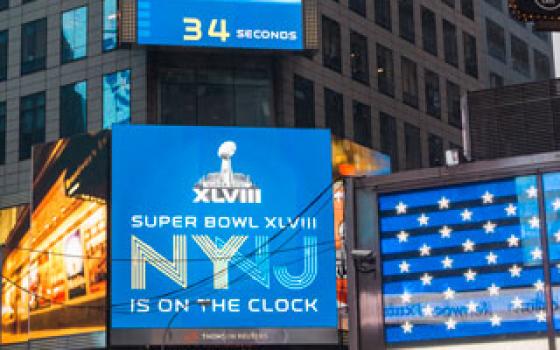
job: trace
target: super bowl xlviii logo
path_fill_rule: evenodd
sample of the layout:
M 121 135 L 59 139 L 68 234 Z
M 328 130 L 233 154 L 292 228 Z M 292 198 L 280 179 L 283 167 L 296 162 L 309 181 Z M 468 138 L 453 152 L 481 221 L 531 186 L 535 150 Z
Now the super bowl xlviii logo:
M 560 0 L 534 0 L 536 5 L 540 7 L 540 8 L 548 11 L 552 11 L 556 10 L 560 8 Z
M 236 152 L 237 147 L 235 143 L 231 141 L 225 141 L 219 148 L 217 153 L 219 158 L 221 158 L 221 168 L 219 172 L 211 173 L 203 176 L 193 188 L 196 197 L 194 198 L 193 203 L 244 203 L 261 204 L 261 189 L 256 186 L 251 180 L 249 176 L 241 173 L 234 173 L 232 165 L 232 158 Z

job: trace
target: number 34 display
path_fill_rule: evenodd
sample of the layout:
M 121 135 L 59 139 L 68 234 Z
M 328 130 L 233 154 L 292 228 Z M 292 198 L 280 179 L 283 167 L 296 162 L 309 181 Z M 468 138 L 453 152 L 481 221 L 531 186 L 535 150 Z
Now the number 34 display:
M 200 47 L 233 48 L 279 50 L 304 50 L 303 29 L 303 10 L 301 0 L 168 0 L 164 1 L 148 0 L 138 0 L 137 31 L 137 42 L 141 45 L 183 46 Z
M 183 21 L 185 25 L 185 33 L 183 37 L 184 41 L 198 41 L 202 39 L 204 35 L 204 24 L 200 19 L 196 18 L 189 17 L 185 17 Z M 208 36 L 214 38 L 219 38 L 222 42 L 226 42 L 231 35 L 227 30 L 227 21 L 224 19 L 212 19 L 209 26 L 208 31 Z M 219 22 L 219 27 L 217 30 L 218 24 Z

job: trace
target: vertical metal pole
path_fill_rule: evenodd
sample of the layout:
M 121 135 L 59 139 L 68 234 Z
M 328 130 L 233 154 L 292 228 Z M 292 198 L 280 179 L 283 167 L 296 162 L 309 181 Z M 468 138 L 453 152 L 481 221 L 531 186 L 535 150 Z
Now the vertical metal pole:
M 551 274 L 549 256 L 548 228 L 546 214 L 546 204 L 544 196 L 544 190 L 542 174 L 538 173 L 537 176 L 537 183 L 539 192 L 539 212 L 541 239 L 541 244 L 543 252 L 543 268 L 545 283 L 545 295 L 547 319 L 547 332 L 550 350 L 556 350 L 556 345 L 554 321 L 554 312 L 552 292 L 551 281 Z
M 344 229 L 346 233 L 346 242 L 345 246 L 348 262 L 348 294 L 349 332 L 349 350 L 360 350 L 360 345 L 359 341 L 360 335 L 359 313 L 358 292 L 358 287 L 357 272 L 354 260 L 351 253 L 356 246 L 356 242 L 355 199 L 354 179 L 345 177 L 344 182 L 345 199 L 344 212 Z

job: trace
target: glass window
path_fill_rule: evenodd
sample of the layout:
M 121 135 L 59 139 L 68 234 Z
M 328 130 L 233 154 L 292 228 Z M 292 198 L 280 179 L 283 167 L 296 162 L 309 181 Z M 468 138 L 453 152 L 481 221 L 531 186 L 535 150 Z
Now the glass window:
M 426 113 L 434 117 L 439 118 L 441 117 L 441 99 L 439 77 L 437 74 L 429 70 L 425 70 L 425 89 L 426 109 Z
M 67 137 L 86 132 L 87 130 L 87 82 L 85 81 L 75 83 L 66 85 L 60 88 L 60 116 L 59 120 L 60 134 L 60 138 Z
M 403 95 L 403 102 L 406 104 L 415 108 L 418 108 L 418 86 L 417 67 L 416 63 L 407 58 L 403 56 L 401 59 L 402 85 Z
M 9 8 L 9 0 L 0 0 L 0 11 L 1 11 L 5 10 Z
M 115 49 L 117 46 L 117 0 L 104 0 L 103 5 L 103 43 L 102 41 L 103 51 L 106 52 Z
M 87 7 L 82 7 L 67 11 L 62 14 L 61 26 L 62 30 L 61 35 L 61 62 L 65 63 L 86 57 L 87 53 L 87 32 L 88 28 L 87 19 Z
M 130 123 L 130 113 L 131 91 L 130 87 L 131 75 L 131 70 L 123 70 L 114 73 L 103 75 L 103 129 L 110 129 L 115 124 L 126 124 Z
M 294 109 L 295 127 L 306 128 L 311 128 L 315 127 L 315 107 L 314 88 L 314 84 L 311 80 L 295 75 L 294 78 Z
M 455 8 L 455 0 L 442 0 L 443 3 L 451 8 Z
M 438 167 L 444 165 L 444 160 L 443 139 L 438 136 L 433 134 L 429 134 L 428 140 L 429 158 L 429 167 Z
M 385 113 L 380 112 L 380 134 L 381 152 L 389 156 L 391 160 L 391 167 L 393 172 L 398 171 L 399 167 L 399 155 L 398 146 L 397 129 L 396 122 L 395 118 Z
M 457 33 L 456 26 L 452 23 L 444 19 L 443 22 L 444 49 L 444 56 L 445 62 L 455 67 L 458 67 L 458 52 Z
M 489 19 L 486 19 L 486 34 L 488 46 L 488 51 L 489 55 L 505 63 L 506 61 L 506 51 L 505 32 L 504 28 Z
M 550 65 L 550 61 L 547 55 L 544 54 L 538 50 L 534 49 L 534 63 L 536 79 L 539 80 L 544 80 L 551 79 L 552 77 Z
M 489 75 L 490 86 L 491 88 L 502 87 L 504 86 L 504 78 L 500 75 L 494 72 L 490 72 Z
M 381 45 L 377 44 L 376 50 L 377 60 L 378 89 L 382 93 L 389 96 L 394 97 L 395 83 L 393 54 L 392 50 Z
M 438 52 L 437 45 L 437 37 L 436 20 L 434 12 L 422 6 L 421 8 L 422 30 L 422 41 L 424 50 L 429 53 L 433 55 L 437 56 Z
M 357 32 L 351 31 L 350 36 L 350 52 L 351 60 L 352 78 L 357 81 L 369 85 L 369 68 L 368 49 L 367 38 Z
M 8 30 L 3 30 L 5 31 L 0 31 L 0 81 L 6 80 L 7 78 L 8 55 L 8 47 L 9 43 L 8 42 L 9 38 L 8 34 Z
M 544 291 L 543 251 L 539 229 L 539 196 L 533 195 L 537 185 L 537 176 L 519 177 L 449 186 L 441 186 L 402 192 L 379 195 L 379 218 L 385 328 L 385 338 L 391 348 L 400 343 L 456 339 L 457 338 L 489 336 L 488 340 L 504 339 L 503 335 L 547 331 Z M 486 346 L 480 345 L 481 349 L 508 348 L 503 342 Z M 543 349 L 547 346 L 536 340 L 544 346 L 528 344 L 527 349 Z M 462 349 L 464 344 L 453 348 Z
M 500 11 L 502 11 L 502 0 L 486 0 L 484 1 Z
M 343 98 L 342 94 L 336 92 L 325 87 L 324 92 L 324 103 L 325 109 L 326 127 L 330 129 L 333 135 L 337 137 L 342 139 L 345 135 L 344 128 L 344 115 Z
M 46 38 L 46 26 L 47 22 L 46 17 L 35 21 L 23 24 L 21 31 L 22 38 L 21 39 L 21 75 L 26 74 L 45 69 L 46 63 L 46 47 L 47 43 Z
M 463 31 L 464 60 L 465 58 L 465 72 L 473 77 L 478 78 L 478 66 L 477 51 L 476 38 L 473 36 Z
M 324 66 L 338 72 L 342 72 L 341 44 L 341 37 L 340 26 L 338 22 L 332 20 L 327 17 L 323 16 L 322 19 L 323 63 Z
M 422 166 L 422 157 L 421 146 L 420 129 L 417 127 L 407 123 L 405 123 L 405 164 L 407 170 L 421 168 Z
M 473 0 L 461 0 L 461 10 L 463 15 L 468 18 L 474 20 L 474 7 Z
M 412 43 L 416 42 L 415 41 L 415 35 L 414 12 L 414 5 L 413 0 L 399 0 L 398 7 L 399 5 L 399 31 L 400 37 Z
M 19 159 L 23 160 L 31 158 L 31 151 L 32 145 L 45 142 L 45 93 L 43 92 L 37 93 L 20 98 L 20 110 L 19 133 Z
M 391 11 L 391 0 L 374 0 L 375 8 L 375 22 L 380 26 L 390 31 L 392 30 Z
M 372 136 L 371 131 L 372 127 L 371 114 L 371 106 L 361 103 L 357 101 L 353 101 L 353 112 L 354 134 L 354 140 L 358 143 L 366 147 L 372 148 Z
M 5 164 L 6 158 L 6 147 L 7 119 L 6 102 L 0 102 L 0 164 Z
M 529 55 L 529 49 L 527 43 L 522 40 L 516 36 L 512 34 L 511 37 L 511 54 L 513 69 L 518 72 L 526 76 L 530 76 Z
M 448 119 L 448 123 L 453 126 L 458 128 L 462 128 L 461 105 L 461 94 L 459 85 L 456 84 L 448 80 L 446 88 L 447 94 L 447 103 Z
M 268 69 L 257 68 L 249 70 L 237 69 L 186 69 L 179 71 L 162 72 L 160 85 L 161 97 L 161 120 L 162 124 L 183 125 L 217 125 L 270 126 L 274 125 L 272 102 L 272 71 Z
M 366 1 L 364 0 L 349 0 L 348 5 L 351 10 L 360 15 L 366 17 Z

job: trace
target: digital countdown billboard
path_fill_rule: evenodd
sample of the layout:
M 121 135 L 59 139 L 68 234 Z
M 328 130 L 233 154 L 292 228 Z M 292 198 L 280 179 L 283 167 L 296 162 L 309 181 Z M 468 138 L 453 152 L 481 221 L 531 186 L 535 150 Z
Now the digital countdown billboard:
M 115 126 L 112 133 L 111 288 L 111 325 L 110 340 L 112 345 L 167 344 L 324 344 L 337 342 L 337 312 L 333 216 L 330 133 L 326 130 L 272 129 L 210 127 Z
M 304 40 L 303 9 L 302 0 L 170 0 L 166 1 L 146 0 L 137 0 L 137 44 L 144 45 L 201 47 L 282 50 L 304 50 Z

